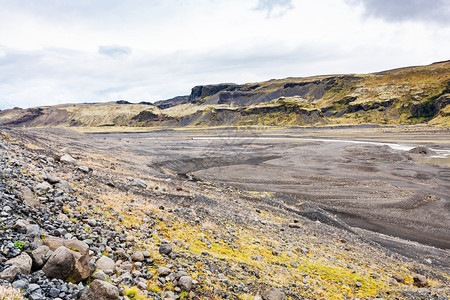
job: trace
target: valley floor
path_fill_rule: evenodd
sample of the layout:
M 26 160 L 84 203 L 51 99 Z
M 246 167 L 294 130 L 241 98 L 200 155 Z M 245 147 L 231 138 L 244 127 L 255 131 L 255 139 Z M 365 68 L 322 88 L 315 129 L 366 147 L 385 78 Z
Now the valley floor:
M 290 299 L 369 299 L 379 297 L 390 299 L 443 299 L 449 293 L 450 249 L 450 170 L 449 165 L 450 131 L 442 129 L 395 127 L 339 127 L 335 128 L 255 128 L 240 130 L 233 128 L 173 130 L 169 129 L 140 133 L 92 133 L 88 135 L 65 129 L 49 128 L 3 130 L 12 138 L 18 156 L 22 153 L 58 158 L 66 152 L 77 159 L 77 163 L 90 167 L 91 171 L 83 176 L 67 165 L 55 166 L 54 173 L 70 182 L 72 192 L 84 204 L 77 207 L 65 206 L 64 211 L 72 223 L 82 223 L 88 219 L 98 219 L 133 239 L 126 243 L 125 252 L 146 251 L 152 255 L 152 264 L 133 264 L 134 271 L 155 275 L 146 277 L 147 291 L 138 291 L 145 297 L 159 298 L 165 294 L 204 299 L 210 298 L 258 299 L 268 288 L 275 287 Z M 157 270 L 160 266 L 186 271 L 195 281 L 190 294 L 181 294 L 170 280 L 161 280 Z M 413 277 L 417 272 L 429 278 L 429 286 L 421 289 L 413 285 Z M 167 256 L 158 253 L 158 246 L 168 241 L 173 245 L 175 255 Z M 110 279 L 120 287 L 128 289 L 137 282 L 136 278 L 125 286 L 120 280 L 120 269 Z M 34 169 L 32 161 L 24 169 Z M 36 176 L 42 175 L 37 167 Z

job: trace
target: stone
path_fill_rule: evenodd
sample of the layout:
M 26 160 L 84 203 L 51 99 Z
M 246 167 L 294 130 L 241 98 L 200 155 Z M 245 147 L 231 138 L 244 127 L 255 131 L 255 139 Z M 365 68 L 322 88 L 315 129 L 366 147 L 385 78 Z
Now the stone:
M 188 276 L 187 272 L 183 271 L 178 271 L 180 272 L 177 272 L 175 277 L 177 280 L 184 276 Z
M 63 213 L 59 213 L 56 218 L 61 221 L 64 221 L 65 222 L 70 220 L 70 218 L 66 215 Z
M 403 276 L 399 274 L 393 274 L 392 278 L 396 280 L 399 283 L 405 284 L 405 280 Z
M 50 236 L 43 240 L 44 245 L 47 245 L 54 252 L 58 247 L 63 246 L 71 250 L 74 256 L 75 260 L 75 265 L 69 277 L 75 282 L 79 282 L 84 280 L 88 278 L 90 274 L 89 263 L 90 258 L 89 255 L 89 246 L 85 243 L 76 239 L 66 240 Z
M 33 264 L 32 263 L 32 267 L 34 270 L 41 269 L 45 264 L 52 254 L 53 253 L 48 246 L 43 245 L 32 251 L 31 255 Z
M 171 270 L 169 268 L 165 267 L 159 267 L 157 270 L 158 276 L 163 277 L 168 276 L 171 272 Z
M 139 251 L 132 253 L 131 258 L 131 259 L 136 262 L 140 262 L 144 261 L 145 258 L 142 252 L 140 251 Z
M 193 279 L 189 276 L 182 276 L 178 281 L 178 287 L 183 291 L 189 292 L 192 288 L 193 284 Z
M 261 296 L 263 300 L 284 300 L 286 295 L 277 288 L 273 287 L 268 290 L 264 291 Z
M 20 272 L 23 274 L 30 274 L 32 266 L 32 258 L 27 254 L 23 252 L 18 256 L 6 261 L 6 264 L 10 264 L 15 266 L 19 268 Z
M 427 148 L 422 146 L 418 146 L 408 151 L 408 153 L 424 155 L 430 155 L 435 154 L 435 152 Z
M 24 280 L 18 280 L 14 282 L 13 282 L 12 286 L 17 289 L 23 290 L 27 289 L 28 285 L 28 283 Z
M 126 261 L 127 262 L 124 262 L 119 266 L 123 269 L 127 271 L 131 271 L 133 270 L 133 266 L 130 262 Z
M 73 251 L 69 249 L 64 246 L 60 246 L 60 247 L 56 249 L 48 260 L 45 264 L 42 269 L 46 276 L 50 278 L 54 278 L 64 280 L 66 280 L 73 271 L 75 263 L 75 259 L 73 253 Z
M 61 190 L 67 193 L 68 192 L 70 191 L 70 186 L 69 182 L 65 181 L 66 180 L 62 180 L 54 186 L 56 187 L 56 188 Z
M 98 270 L 94 272 L 91 277 L 94 279 L 103 280 L 101 281 L 108 279 L 108 275 L 106 275 L 104 271 L 100 270 Z
M 32 224 L 27 227 L 27 235 L 29 235 L 33 237 L 37 237 L 40 236 L 41 230 L 38 224 Z
M 13 282 L 20 270 L 17 266 L 13 265 L 0 272 L 0 280 L 5 280 L 9 282 Z
M 45 192 L 48 192 L 51 188 L 52 190 L 52 186 L 47 182 L 42 182 L 38 184 L 35 187 L 36 190 L 41 190 Z
M 251 257 L 252 260 L 259 261 L 263 261 L 264 257 L 261 255 L 255 255 Z
M 35 293 L 31 294 L 28 298 L 28 300 L 44 300 L 45 298 L 42 294 L 38 293 Z
M 92 283 L 87 291 L 83 293 L 79 300 L 93 300 L 91 299 L 100 300 L 118 300 L 120 296 L 119 297 L 119 292 L 118 288 L 111 284 L 105 281 L 102 281 L 97 279 L 92 282 Z
M 413 284 L 418 287 L 424 287 L 428 286 L 428 282 L 427 278 L 424 275 L 416 274 L 413 277 Z
M 61 155 L 60 160 L 61 162 L 67 164 L 74 164 L 76 163 L 76 159 L 75 159 L 68 154 L 66 154 L 62 156 Z
M 89 167 L 82 165 L 81 164 L 78 168 L 78 170 L 79 170 L 84 173 L 89 173 L 90 170 Z
M 145 189 L 147 187 L 147 183 L 144 181 L 140 179 L 136 178 L 131 182 L 132 187 L 133 186 L 135 186 L 140 187 Z
M 50 175 L 45 175 L 44 174 L 43 179 L 51 184 L 55 184 L 60 182 L 60 179 L 54 176 Z
M 115 271 L 115 261 L 110 258 L 106 256 L 103 256 L 97 260 L 96 263 L 97 268 L 105 272 L 105 274 L 112 275 Z
M 48 291 L 48 295 L 53 298 L 54 298 L 58 297 L 59 293 L 59 290 L 56 288 L 52 288 Z
M 24 233 L 27 231 L 27 227 L 28 225 L 26 221 L 20 219 L 16 221 L 14 225 L 14 228 L 17 232 Z
M 41 205 L 38 199 L 30 189 L 26 186 L 22 186 L 20 189 L 20 190 L 22 194 L 23 200 L 27 206 L 29 206 L 33 208 L 37 208 L 41 206 Z
M 392 286 L 397 286 L 400 284 L 393 278 L 389 278 L 388 281 L 388 283 Z
M 145 289 L 146 291 L 148 287 L 146 283 L 141 281 L 137 283 L 137 287 L 140 289 L 145 291 Z
M 166 255 L 168 255 L 172 252 L 172 248 L 170 244 L 164 244 L 159 247 L 159 253 Z
M 117 278 L 118 282 L 123 284 L 124 285 L 128 285 L 132 284 L 133 280 L 133 279 L 132 275 L 128 272 L 125 273 L 121 275 Z
M 33 293 L 41 288 L 40 287 L 38 284 L 31 283 L 33 284 L 29 284 L 28 288 L 28 292 Z
M 291 228 L 302 228 L 302 226 L 298 223 L 290 223 L 287 225 Z

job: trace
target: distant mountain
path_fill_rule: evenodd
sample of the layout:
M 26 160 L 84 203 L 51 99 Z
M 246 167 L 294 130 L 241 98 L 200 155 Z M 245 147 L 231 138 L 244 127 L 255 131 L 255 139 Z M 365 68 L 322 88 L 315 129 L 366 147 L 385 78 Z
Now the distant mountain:
M 115 102 L 87 104 L 72 104 L 0 111 L 0 125 L 5 126 L 173 126 L 221 126 L 286 125 L 367 124 L 415 124 L 422 123 L 439 126 L 450 126 L 450 60 L 425 66 L 408 67 L 369 74 L 333 75 L 300 78 L 290 78 L 238 85 L 233 83 L 195 86 L 189 96 L 181 96 L 153 103 L 144 102 L 133 104 L 123 100 Z

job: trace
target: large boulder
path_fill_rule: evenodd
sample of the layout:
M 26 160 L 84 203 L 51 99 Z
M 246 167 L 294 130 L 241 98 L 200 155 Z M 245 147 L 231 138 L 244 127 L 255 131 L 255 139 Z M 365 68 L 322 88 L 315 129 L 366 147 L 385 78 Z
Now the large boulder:
M 89 262 L 89 246 L 84 242 L 74 239 L 70 240 L 66 240 L 50 236 L 43 240 L 44 245 L 49 246 L 50 250 L 55 251 L 58 247 L 64 246 L 72 251 L 75 261 L 73 269 L 70 275 L 71 280 L 75 282 L 79 282 L 84 280 L 89 277 L 90 273 Z
M 66 154 L 62 156 L 61 155 L 60 160 L 61 162 L 67 164 L 74 164 L 76 163 L 76 159 L 75 159 L 68 154 Z
M 42 206 L 39 201 L 38 199 L 30 189 L 27 186 L 23 186 L 20 188 L 20 192 L 21 191 L 24 203 L 29 206 L 35 208 Z
M 13 282 L 20 270 L 17 266 L 12 265 L 1 272 L 0 273 L 0 280 L 5 280 L 9 282 Z
M 273 287 L 268 290 L 264 291 L 262 294 L 262 299 L 265 300 L 284 300 L 286 295 L 277 288 Z
M 45 264 L 42 270 L 47 277 L 65 280 L 69 278 L 74 268 L 75 260 L 73 253 L 73 251 L 69 249 L 64 246 L 60 246 L 60 247 L 56 249 Z
M 110 258 L 106 256 L 103 256 L 97 260 L 96 263 L 97 269 L 102 270 L 105 274 L 112 275 L 115 271 L 115 261 Z
M 171 272 L 172 271 L 168 268 L 162 266 L 157 269 L 157 273 L 159 277 L 163 277 L 168 276 Z
M 413 277 L 413 284 L 418 287 L 424 287 L 428 286 L 428 281 L 425 275 L 415 274 Z
M 193 283 L 193 279 L 189 276 L 182 276 L 178 281 L 178 285 L 181 290 L 184 291 L 188 292 L 192 289 Z
M 15 266 L 19 268 L 20 272 L 23 274 L 30 274 L 32 266 L 32 258 L 27 254 L 23 252 L 18 256 L 6 261 L 6 264 L 10 264 Z
M 33 263 L 33 269 L 36 270 L 41 269 L 45 264 L 53 253 L 48 246 L 43 245 L 32 251 L 31 255 Z
M 100 300 L 118 300 L 119 298 L 119 292 L 118 288 L 111 284 L 107 282 L 96 279 L 92 283 L 87 291 L 83 293 L 79 300 L 93 300 L 91 299 Z
M 132 253 L 131 257 L 132 261 L 139 262 L 145 261 L 144 260 L 145 258 L 142 252 L 141 251 L 137 251 L 133 253 Z
M 139 187 L 142 188 L 146 189 L 145 188 L 147 187 L 147 183 L 144 181 L 140 179 L 136 178 L 131 182 L 132 187 L 133 186 Z
M 172 252 L 172 248 L 170 244 L 164 244 L 159 247 L 159 253 L 166 255 L 168 255 Z

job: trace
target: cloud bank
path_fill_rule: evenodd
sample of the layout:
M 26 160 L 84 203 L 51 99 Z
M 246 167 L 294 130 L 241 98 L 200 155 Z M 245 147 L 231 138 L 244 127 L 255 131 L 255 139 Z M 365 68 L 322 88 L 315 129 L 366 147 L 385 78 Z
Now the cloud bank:
M 439 23 L 444 24 L 450 24 L 450 0 L 368 0 L 361 0 L 358 2 L 362 3 L 365 8 L 366 15 L 384 19 L 391 22 L 398 22 L 407 20 L 410 21 L 422 21 Z
M 411 5 L 402 10 L 398 4 L 406 1 L 336 0 L 307 1 L 297 0 L 232 0 L 228 1 L 194 0 L 67 1 L 44 0 L 40 1 L 19 0 L 15 1 L 0 0 L 0 28 L 9 28 L 0 32 L 0 109 L 49 105 L 63 103 L 126 100 L 131 102 L 154 101 L 188 94 L 194 85 L 225 82 L 246 83 L 286 77 L 341 73 L 368 73 L 402 66 L 424 64 L 450 59 L 450 26 L 444 18 L 448 0 L 429 1 L 429 5 L 419 0 L 408 1 Z

